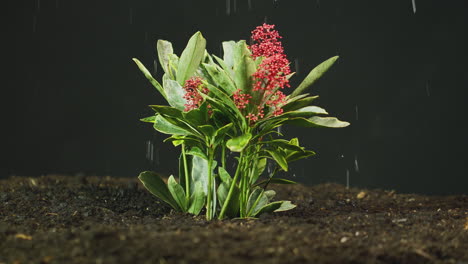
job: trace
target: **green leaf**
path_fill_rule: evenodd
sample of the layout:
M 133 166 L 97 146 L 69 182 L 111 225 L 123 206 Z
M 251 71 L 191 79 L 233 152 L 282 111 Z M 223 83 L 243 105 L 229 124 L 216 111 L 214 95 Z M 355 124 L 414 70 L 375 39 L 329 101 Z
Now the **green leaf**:
M 288 99 L 288 101 L 282 108 L 284 112 L 287 112 L 296 110 L 310 105 L 313 101 L 317 99 L 320 96 L 313 96 L 302 98 L 301 99 L 301 95 L 294 97 Z
M 206 137 L 211 138 L 214 136 L 215 132 L 215 128 L 211 125 L 201 125 L 203 126 L 198 126 L 198 128 Z
M 160 83 L 155 79 L 153 77 L 149 71 L 146 68 L 138 59 L 135 58 L 131 59 L 135 62 L 140 70 L 144 75 L 156 89 L 160 92 L 163 97 L 167 100 L 167 98 L 166 93 Z
M 232 179 L 228 172 L 222 167 L 218 167 L 218 173 L 221 179 L 221 181 L 225 183 L 226 183 L 229 187 L 232 181 Z
M 281 147 L 281 148 L 295 151 L 304 152 L 304 150 L 299 146 L 292 144 L 288 141 L 283 139 L 273 139 L 275 140 L 267 141 L 263 141 L 259 143 L 262 144 L 267 144 L 268 146 Z
M 228 95 L 232 95 L 236 90 L 236 87 L 233 81 L 230 77 L 229 74 L 215 65 L 203 64 L 203 66 L 216 84 L 217 87 L 221 87 Z
M 168 102 L 171 106 L 183 111 L 185 108 L 186 100 L 183 98 L 185 94 L 185 92 L 181 85 L 176 81 L 172 80 L 165 74 L 163 77 L 163 81 L 164 89 L 167 95 L 167 98 L 166 98 Z
M 274 184 L 298 184 L 295 182 L 287 179 L 277 178 L 270 178 L 272 179 L 267 179 L 260 182 L 254 185 L 256 186 L 260 186 L 266 184 L 268 182 Z
M 206 198 L 204 194 L 202 185 L 200 182 L 196 182 L 195 185 L 195 189 L 191 197 L 190 196 L 190 201 L 191 203 L 188 212 L 193 214 L 198 215 L 202 209 L 205 203 L 205 198 Z
M 138 177 L 139 179 L 147 190 L 154 195 L 168 204 L 176 210 L 181 210 L 177 203 L 173 198 L 167 186 L 158 174 L 150 171 L 145 171 L 140 173 Z
M 258 216 L 264 213 L 267 213 L 285 211 L 290 210 L 296 207 L 297 206 L 293 204 L 289 201 L 277 201 L 270 203 L 261 208 L 256 214 L 255 216 Z
M 248 133 L 246 133 L 242 135 L 234 138 L 229 139 L 226 143 L 226 147 L 230 149 L 231 151 L 236 152 L 241 152 L 247 145 L 252 137 L 252 134 Z
M 204 159 L 204 160 L 208 160 L 208 158 L 204 152 L 198 147 L 193 147 L 185 153 L 188 155 L 197 156 Z
M 206 103 L 204 103 L 198 108 L 194 109 L 187 112 L 183 112 L 183 116 L 185 120 L 196 126 L 198 126 L 203 125 L 207 123 L 207 114 Z
M 169 58 L 169 54 L 173 54 L 173 48 L 171 42 L 164 40 L 159 39 L 157 42 L 157 50 L 159 61 L 165 73 L 170 74 Z
M 262 158 L 257 160 L 256 166 L 251 179 L 250 180 L 250 184 L 254 184 L 258 179 L 264 171 L 266 167 L 267 161 L 267 159 L 266 158 Z
M 182 111 L 176 108 L 168 106 L 162 105 L 150 105 L 149 107 L 151 108 L 157 113 L 161 115 L 170 117 L 175 118 L 181 119 L 183 118 Z
M 185 193 L 181 185 L 178 184 L 172 175 L 171 175 L 168 180 L 168 187 L 169 191 L 174 199 L 182 210 L 184 212 L 188 211 L 187 210 L 187 201 L 185 197 Z
M 152 123 L 156 122 L 155 121 L 156 116 L 154 115 L 149 117 L 143 118 L 141 118 L 140 121 L 145 122 Z
M 288 171 L 288 163 L 283 154 L 283 153 L 278 150 L 279 149 L 273 150 L 268 150 L 268 149 L 266 150 L 270 155 L 284 171 Z
M 262 188 L 256 187 L 251 193 L 249 197 L 247 202 L 246 215 L 247 217 L 254 216 L 255 216 L 257 211 L 259 210 L 267 204 L 269 200 L 268 198 L 269 197 L 264 194 L 264 190 Z
M 295 151 L 287 154 L 286 159 L 288 163 L 294 161 L 305 158 L 316 155 L 317 154 L 313 151 L 307 150 L 300 152 Z
M 234 68 L 234 81 L 236 85 L 237 88 L 242 90 L 243 93 L 248 93 L 250 94 L 252 87 L 252 76 L 255 72 L 256 70 L 255 63 L 251 57 L 250 55 L 244 55 Z
M 240 189 L 236 186 L 234 186 L 233 192 L 229 203 L 227 206 L 226 212 L 226 216 L 231 217 L 237 217 L 239 214 L 240 203 L 239 199 L 240 193 Z M 223 182 L 219 185 L 217 192 L 218 196 L 218 200 L 221 208 L 223 207 L 227 197 L 229 190 L 229 186 L 227 183 Z
M 215 144 L 218 144 L 219 142 L 219 141 L 223 140 L 225 135 L 226 135 L 233 125 L 234 124 L 230 123 L 216 130 L 215 135 L 214 133 L 215 140 Z
M 341 121 L 334 117 L 321 117 L 315 116 L 308 119 L 304 118 L 293 118 L 289 120 L 285 121 L 285 124 L 290 124 L 298 126 L 307 127 L 320 127 L 339 128 L 346 127 L 350 125 L 350 123 L 343 121 Z
M 192 161 L 192 167 L 191 178 L 192 182 L 190 187 L 192 188 L 191 191 L 193 194 L 196 182 L 200 182 L 201 183 L 204 194 L 206 195 L 208 191 L 208 162 L 206 159 L 196 155 L 194 155 Z
M 295 89 L 291 95 L 291 97 L 293 97 L 300 94 L 319 79 L 335 62 L 339 57 L 335 56 L 323 62 L 317 66 L 310 72 L 299 86 Z
M 154 126 L 153 124 L 154 129 L 162 133 L 167 134 L 174 135 L 172 134 L 179 135 L 189 135 L 193 134 L 183 128 L 180 127 L 175 125 L 170 122 L 165 118 L 158 114 L 155 118 Z
M 178 64 L 177 81 L 180 85 L 184 85 L 185 81 L 189 79 L 193 75 L 203 59 L 206 45 L 206 41 L 200 32 L 196 32 L 190 39 L 186 47 L 182 53 Z
M 226 42 L 222 42 L 223 50 L 223 60 L 225 64 L 228 68 L 231 74 L 232 77 L 233 75 L 233 69 L 236 63 L 236 59 L 235 54 L 237 49 L 236 46 L 236 42 L 232 41 L 224 41 Z

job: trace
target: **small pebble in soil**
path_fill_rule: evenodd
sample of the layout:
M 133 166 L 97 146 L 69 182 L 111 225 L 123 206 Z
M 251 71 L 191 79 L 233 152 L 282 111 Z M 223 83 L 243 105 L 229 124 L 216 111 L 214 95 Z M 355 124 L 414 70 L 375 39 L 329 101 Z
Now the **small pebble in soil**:
M 348 241 L 350 239 L 347 237 L 342 237 L 340 240 L 341 243 L 344 243 Z

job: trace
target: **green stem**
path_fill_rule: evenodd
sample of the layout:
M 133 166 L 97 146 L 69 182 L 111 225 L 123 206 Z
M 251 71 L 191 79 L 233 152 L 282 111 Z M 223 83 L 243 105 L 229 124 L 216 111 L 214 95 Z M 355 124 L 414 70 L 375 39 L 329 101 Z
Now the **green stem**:
M 225 143 L 222 144 L 222 150 L 221 148 L 222 154 L 221 152 L 222 158 L 221 156 L 222 162 L 222 167 L 225 168 L 226 168 L 226 163 L 225 165 L 226 159 L 225 154 L 226 150 Z
M 185 185 L 186 191 L 185 189 L 187 204 L 189 204 L 190 196 L 190 190 L 189 181 L 188 168 L 186 156 L 185 149 L 185 144 L 182 144 L 182 154 L 184 167 L 185 181 Z
M 220 213 L 218 217 L 220 220 L 224 218 L 229 203 L 232 198 L 237 180 L 238 180 L 241 169 L 241 165 L 243 160 L 243 152 L 241 152 L 240 155 L 239 160 L 239 164 L 236 170 L 235 175 L 231 183 L 226 200 L 225 200 Z
M 213 193 L 212 195 L 213 183 L 212 166 L 214 155 L 213 150 L 210 146 L 208 149 L 208 186 L 207 201 L 206 210 L 207 208 L 206 219 L 209 220 L 213 219 L 212 202 Z

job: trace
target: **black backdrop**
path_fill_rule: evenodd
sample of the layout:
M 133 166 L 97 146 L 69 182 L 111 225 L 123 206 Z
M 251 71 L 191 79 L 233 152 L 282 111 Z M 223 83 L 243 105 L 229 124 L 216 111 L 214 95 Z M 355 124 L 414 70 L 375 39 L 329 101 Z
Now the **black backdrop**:
M 36 176 L 49 173 L 123 176 L 136 177 L 140 171 L 150 169 L 167 174 L 176 173 L 178 151 L 168 143 L 162 143 L 163 135 L 154 133 L 148 124 L 140 123 L 138 119 L 152 113 L 146 105 L 163 103 L 162 99 L 138 71 L 130 58 L 138 57 L 161 78 L 161 72 L 153 68 L 156 40 L 160 38 L 171 41 L 179 54 L 194 31 L 201 30 L 208 42 L 207 50 L 219 56 L 221 40 L 249 39 L 251 29 L 265 21 L 275 24 L 284 38 L 284 47 L 293 67 L 298 73 L 291 84 L 296 85 L 313 66 L 334 55 L 340 55 L 339 61 L 310 92 L 322 96 L 318 103 L 340 119 L 353 123 L 346 129 L 310 129 L 282 128 L 287 137 L 299 136 L 303 145 L 318 152 L 316 157 L 295 163 L 288 175 L 298 181 L 310 184 L 330 181 L 345 184 L 348 174 L 350 186 L 394 189 L 398 191 L 437 194 L 468 193 L 466 124 L 468 77 L 466 64 L 468 57 L 468 10 L 466 1 L 409 0 L 387 1 L 310 0 L 306 1 L 284 0 L 168 1 L 146 0 L 82 1 L 48 0 L 18 0 L 3 4 L 3 48 L 2 123 L 2 157 L 0 177 L 12 175 Z

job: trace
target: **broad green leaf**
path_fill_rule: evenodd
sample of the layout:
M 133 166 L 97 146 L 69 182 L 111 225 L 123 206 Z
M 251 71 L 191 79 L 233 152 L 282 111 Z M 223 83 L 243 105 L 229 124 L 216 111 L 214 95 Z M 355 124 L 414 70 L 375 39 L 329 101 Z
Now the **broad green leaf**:
M 168 70 L 169 72 L 167 73 L 171 80 L 176 80 L 177 73 L 178 69 L 179 59 L 177 55 L 175 54 L 169 54 L 168 57 Z
M 264 171 L 266 167 L 267 161 L 267 159 L 266 158 L 262 158 L 257 160 L 256 166 L 251 179 L 250 178 L 250 183 L 253 184 L 255 183 Z
M 298 126 L 307 127 L 319 127 L 340 128 L 348 126 L 349 126 L 350 123 L 343 121 L 341 121 L 334 117 L 321 117 L 315 116 L 313 117 L 308 119 L 304 118 L 293 118 L 286 121 L 285 120 L 285 124 L 290 124 Z
M 190 201 L 191 203 L 188 212 L 193 214 L 198 215 L 204 206 L 205 204 L 205 198 L 206 198 L 204 194 L 202 185 L 200 182 L 196 182 L 195 185 L 195 189 L 191 197 L 190 196 Z
M 221 181 L 225 183 L 230 186 L 230 185 L 232 181 L 232 179 L 228 172 L 222 167 L 218 167 L 218 173 L 221 179 Z
M 154 115 L 149 117 L 143 118 L 141 118 L 140 121 L 145 122 L 152 123 L 156 122 L 155 121 L 156 116 Z
M 229 203 L 227 207 L 226 214 L 227 217 L 237 217 L 239 214 L 239 210 L 240 206 L 239 201 L 240 192 L 239 187 L 235 186 Z M 222 208 L 226 200 L 229 190 L 229 186 L 226 182 L 222 182 L 219 186 L 217 191 L 218 199 L 221 208 Z
M 150 105 L 151 108 L 157 113 L 164 116 L 168 116 L 174 118 L 182 119 L 183 118 L 182 111 L 176 108 L 168 106 L 162 105 Z
M 244 55 L 234 68 L 234 81 L 236 85 L 237 88 L 242 90 L 243 93 L 247 93 L 250 94 L 252 87 L 252 76 L 255 72 L 256 70 L 255 63 L 251 57 L 250 55 Z
M 214 136 L 215 132 L 215 128 L 211 125 L 201 125 L 203 126 L 198 126 L 198 128 L 206 137 L 211 138 Z
M 233 81 L 230 77 L 228 73 L 227 73 L 222 69 L 213 65 L 203 64 L 203 66 L 206 70 L 210 76 L 217 85 L 217 86 L 222 88 L 228 95 L 231 95 L 236 91 L 236 87 Z
M 282 202 L 279 208 L 273 211 L 276 212 L 287 211 L 292 209 L 296 207 L 297 206 L 293 204 L 289 201 L 282 201 Z
M 316 153 L 314 151 L 306 150 L 301 152 L 295 151 L 287 154 L 286 159 L 288 163 L 294 161 L 298 160 L 312 156 L 316 155 Z
M 270 155 L 284 171 L 288 171 L 288 163 L 285 158 L 283 154 L 277 149 L 278 150 L 268 150 L 268 149 L 266 150 Z
M 289 100 L 282 108 L 284 112 L 287 112 L 296 110 L 310 105 L 313 101 L 317 99 L 320 96 L 312 96 L 299 99 L 296 100 L 296 98 L 300 98 L 300 95 L 289 99 L 287 100 Z
M 140 173 L 138 177 L 139 179 L 147 190 L 154 195 L 168 204 L 176 210 L 181 210 L 177 203 L 173 198 L 167 186 L 158 174 L 150 171 L 145 171 Z
M 274 197 L 276 194 L 277 193 L 273 190 L 266 190 L 268 191 L 264 191 L 264 195 L 268 198 L 268 201 L 271 201 Z
M 192 133 L 180 127 L 175 125 L 170 122 L 165 118 L 158 114 L 155 118 L 154 126 L 153 124 L 154 129 L 162 133 L 167 134 L 174 135 L 172 134 L 179 135 L 191 135 Z
M 217 62 L 226 73 L 227 73 L 229 78 L 233 81 L 233 66 L 229 67 L 224 60 L 214 55 L 213 56 Z
M 167 98 L 166 93 L 160 83 L 155 79 L 153 77 L 149 71 L 146 68 L 138 59 L 135 58 L 131 59 L 135 62 L 140 70 L 144 75 L 156 89 L 160 92 L 163 97 L 167 100 Z
M 224 41 L 226 42 L 222 42 L 223 50 L 223 60 L 225 64 L 230 70 L 231 75 L 232 77 L 233 69 L 236 63 L 236 59 L 235 55 L 236 51 L 236 42 L 232 41 Z
M 285 211 L 290 210 L 296 207 L 297 206 L 293 204 L 289 201 L 277 201 L 270 203 L 261 208 L 256 214 L 255 216 L 258 216 L 264 213 L 267 213 Z
M 264 192 L 262 188 L 256 187 L 251 193 L 249 197 L 247 202 L 246 215 L 247 217 L 251 216 L 255 216 L 257 211 L 258 211 L 263 207 L 269 202 L 268 196 L 264 194 Z
M 230 123 L 222 127 L 217 130 L 216 131 L 214 135 L 215 139 L 215 144 L 217 144 L 222 140 L 223 140 L 226 134 L 230 130 L 233 125 L 234 124 Z
M 191 185 L 191 191 L 193 194 L 196 181 L 201 183 L 204 194 L 206 195 L 208 191 L 208 161 L 204 158 L 202 158 L 196 155 L 194 155 L 192 160 Z
M 185 197 L 185 193 L 181 185 L 178 184 L 172 175 L 171 175 L 168 180 L 168 184 L 167 184 L 169 191 L 174 199 L 182 210 L 184 212 L 188 211 L 187 210 L 187 201 Z
M 241 152 L 247 145 L 252 137 L 252 134 L 248 133 L 246 133 L 242 135 L 234 138 L 229 139 L 226 143 L 226 147 L 230 149 L 231 151 L 236 152 Z
M 267 179 L 260 182 L 254 185 L 256 186 L 260 186 L 266 184 L 268 182 L 274 184 L 298 184 L 295 182 L 287 179 L 277 178 L 270 178 L 272 179 Z
M 325 109 L 322 108 L 317 106 L 308 106 L 295 110 L 294 112 L 310 113 L 313 114 L 328 114 Z
M 205 160 L 208 160 L 208 158 L 204 152 L 198 147 L 193 147 L 185 153 L 188 155 L 197 156 Z
M 319 79 L 335 62 L 339 57 L 335 56 L 323 62 L 317 66 L 310 72 L 299 86 L 295 89 L 291 95 L 291 97 L 293 97 L 300 94 L 305 91 L 305 90 Z
M 281 148 L 295 151 L 304 152 L 304 150 L 299 146 L 292 144 L 291 145 L 289 141 L 282 139 L 273 139 L 275 140 L 259 142 L 261 143 L 259 144 L 266 144 L 269 146 L 281 147 Z
M 157 50 L 159 61 L 165 73 L 170 74 L 169 69 L 169 54 L 173 54 L 173 48 L 171 42 L 164 40 L 161 39 L 157 41 Z
M 192 124 L 196 126 L 203 125 L 207 123 L 207 114 L 206 103 L 204 103 L 198 108 L 194 109 L 187 112 L 183 112 L 184 119 Z
M 163 77 L 163 81 L 164 89 L 167 95 L 167 98 L 166 98 L 168 102 L 171 106 L 183 111 L 185 108 L 186 100 L 183 98 L 185 94 L 185 92 L 181 85 L 176 81 L 171 79 L 165 74 Z
M 177 75 L 176 77 L 177 81 L 180 85 L 184 85 L 185 81 L 189 79 L 193 75 L 203 59 L 206 45 L 206 41 L 200 32 L 196 32 L 190 39 L 186 47 L 182 53 L 179 61 Z

